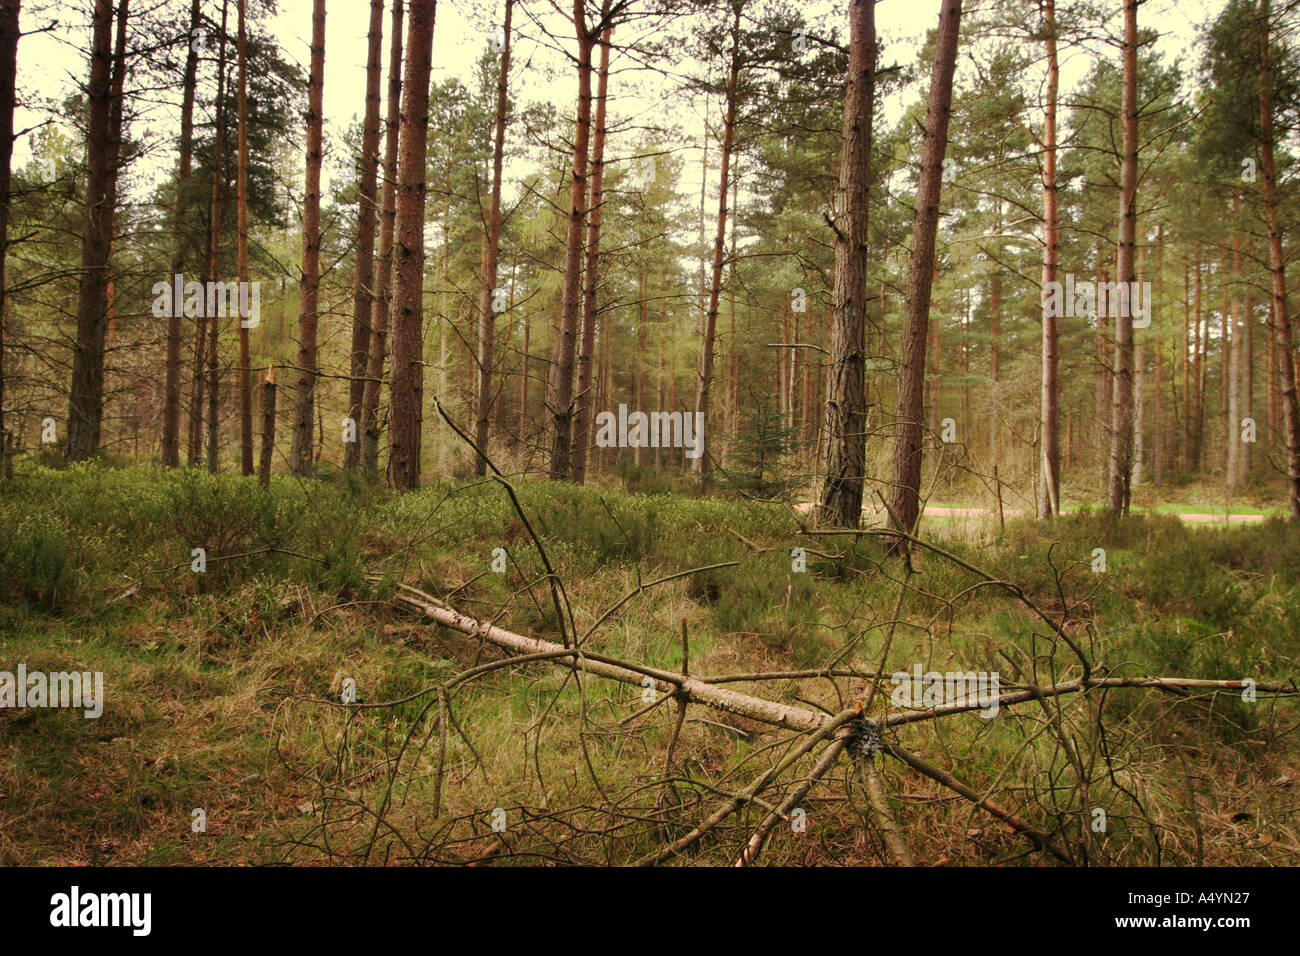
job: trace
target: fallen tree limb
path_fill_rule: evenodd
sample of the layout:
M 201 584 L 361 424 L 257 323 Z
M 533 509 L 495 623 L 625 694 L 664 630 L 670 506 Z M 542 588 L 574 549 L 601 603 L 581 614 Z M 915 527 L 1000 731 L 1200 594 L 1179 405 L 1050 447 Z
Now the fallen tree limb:
M 881 833 L 895 866 L 914 866 L 907 844 L 889 803 L 887 794 L 873 755 L 858 755 L 854 758 L 876 824 Z
M 877 739 L 880 749 L 972 802 L 1033 842 L 1037 848 L 1072 866 L 1076 860 L 1049 836 L 948 773 L 902 747 L 877 737 L 880 728 L 923 721 L 987 707 L 996 701 L 999 706 L 1082 692 L 1095 687 L 1149 688 L 1167 690 L 1239 691 L 1250 685 L 1255 691 L 1293 697 L 1300 691 L 1295 682 L 1247 684 L 1245 680 L 1222 680 L 1149 677 L 1086 677 L 1042 688 L 1017 689 L 991 699 L 893 714 L 875 720 L 862 715 L 860 706 L 835 714 L 781 704 L 721 687 L 708 679 L 627 662 L 522 635 L 459 612 L 431 595 L 400 583 L 394 600 L 440 625 L 487 642 L 518 656 L 521 661 L 553 661 L 573 670 L 644 688 L 650 687 L 677 700 L 681 709 L 694 702 L 721 712 L 809 735 L 784 759 L 722 805 L 697 827 L 671 844 L 637 861 L 640 865 L 653 865 L 667 860 L 692 845 L 757 795 L 821 742 L 834 738 L 836 756 L 851 737 L 861 736 L 861 729 L 845 726 L 856 719 Z M 883 793 L 867 772 L 863 781 L 892 856 L 906 866 L 911 860 Z M 788 799 L 768 813 L 736 862 L 742 865 L 755 859 L 769 831 L 794 803 Z M 835 761 L 824 755 L 814 772 L 794 791 L 796 801 L 804 795 Z
M 942 769 L 905 749 L 886 742 L 881 746 L 884 751 L 908 764 L 919 772 L 962 795 L 1034 842 L 1040 849 L 1050 853 L 1059 860 L 1069 865 L 1074 865 L 1075 861 L 1066 850 L 1061 847 L 1047 835 L 1037 830 L 1016 815 L 985 797 L 981 797 L 975 790 Z
M 570 651 L 573 659 L 566 666 L 602 677 L 645 688 L 647 679 L 661 693 L 678 695 L 683 702 L 703 704 L 713 709 L 786 729 L 808 732 L 820 730 L 835 719 L 830 715 L 813 710 L 787 706 L 710 684 L 693 677 L 612 659 L 518 634 L 460 613 L 429 596 L 416 596 L 406 585 L 399 585 L 396 601 L 449 628 L 476 637 L 517 654 L 554 654 L 557 661 L 565 658 L 559 652 Z

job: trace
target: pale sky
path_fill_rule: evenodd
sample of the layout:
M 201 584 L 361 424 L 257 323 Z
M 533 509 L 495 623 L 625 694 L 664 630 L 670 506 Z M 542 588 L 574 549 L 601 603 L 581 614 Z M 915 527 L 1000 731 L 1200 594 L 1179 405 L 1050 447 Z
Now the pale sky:
M 57 18 L 60 25 L 53 30 L 24 36 L 19 45 L 19 91 L 28 98 L 64 94 L 86 75 L 90 0 L 48 0 L 43 9 L 30 2 L 23 11 L 23 31 L 37 31 Z M 563 22 L 550 3 L 528 0 L 525 11 L 515 6 L 511 90 L 519 103 L 547 99 L 569 114 L 574 108 L 576 81 L 539 27 L 541 23 L 573 49 L 572 26 Z M 364 0 L 329 0 L 326 22 L 325 118 L 328 130 L 340 131 L 357 117 L 363 106 L 369 4 Z M 471 82 L 476 60 L 495 31 L 503 4 L 496 0 L 440 0 L 433 48 L 435 71 Z M 629 71 L 634 64 L 616 54 L 611 65 L 611 114 L 648 122 L 679 123 L 697 137 L 702 117 L 679 98 L 669 102 L 660 94 L 669 81 L 659 76 Z M 913 0 L 880 0 L 875 14 L 889 62 L 912 62 L 926 31 L 936 25 L 939 3 Z M 1167 60 L 1191 45 L 1197 28 L 1224 0 L 1147 0 L 1140 9 L 1141 24 L 1161 30 L 1160 50 Z M 306 66 L 311 26 L 311 0 L 282 0 L 274 24 L 286 58 Z M 814 0 L 802 8 L 812 24 L 824 18 L 847 26 L 846 0 Z M 1062 52 L 1062 86 L 1067 91 L 1085 75 L 1092 58 L 1085 51 Z M 166 142 L 177 111 L 174 103 L 153 109 L 145 118 L 149 127 Z M 891 124 L 921 91 L 916 86 L 883 102 L 884 120 Z M 681 187 L 686 195 L 699 195 L 698 148 L 690 149 Z M 20 129 L 40 123 L 46 115 L 38 109 L 20 108 L 15 125 Z M 22 165 L 31 156 L 26 136 L 15 142 L 14 165 Z M 623 145 L 612 135 L 608 151 L 616 157 Z M 175 162 L 174 155 L 163 150 L 158 162 Z M 627 29 L 629 34 L 645 30 L 638 22 Z M 1114 56 L 1114 50 L 1097 50 L 1100 55 Z M 179 101 L 179 88 L 170 92 Z

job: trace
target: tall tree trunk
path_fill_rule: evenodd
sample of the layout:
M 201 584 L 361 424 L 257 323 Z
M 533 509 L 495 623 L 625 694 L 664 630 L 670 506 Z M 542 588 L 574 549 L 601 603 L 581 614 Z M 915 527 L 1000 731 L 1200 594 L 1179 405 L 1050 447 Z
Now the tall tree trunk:
M 1163 480 L 1165 449 L 1165 438 L 1163 430 L 1163 400 L 1162 389 L 1163 379 L 1161 338 L 1157 336 L 1155 341 L 1153 403 L 1152 407 L 1152 478 L 1154 487 L 1161 488 Z M 1151 321 L 1159 327 L 1155 302 L 1162 301 L 1165 290 L 1164 281 L 1164 226 L 1162 222 L 1157 229 L 1157 260 L 1155 282 L 1157 294 L 1150 307 Z
M 172 212 L 172 229 L 176 250 L 171 261 L 171 275 L 183 274 L 187 256 L 187 247 L 182 235 L 182 227 L 186 187 L 192 171 L 193 133 L 193 117 L 198 59 L 196 44 L 196 32 L 200 18 L 200 0 L 192 0 L 187 38 L 187 51 L 184 71 L 179 148 L 179 166 L 176 185 L 176 197 Z M 167 324 L 163 425 L 161 456 L 163 464 L 170 467 L 179 466 L 183 309 L 173 302 Z
M 923 396 L 931 290 L 935 267 L 935 248 L 944 157 L 946 151 L 955 64 L 963 0 L 942 0 L 926 117 L 914 224 L 907 299 L 902 334 L 902 348 L 897 396 L 898 414 L 894 452 L 889 527 L 894 530 L 913 534 L 920 514 L 920 487 L 923 445 Z
M 448 161 L 444 166 L 444 178 L 442 186 L 443 204 L 441 218 L 441 241 L 439 252 L 437 283 L 440 293 L 438 328 L 439 332 L 439 348 L 437 397 L 445 397 L 450 405 L 448 382 L 450 366 L 452 327 L 452 308 L 449 300 L 451 282 L 450 267 L 452 188 L 451 165 Z M 446 451 L 446 441 L 438 440 L 435 446 L 435 462 L 438 475 L 445 474 L 444 456 Z
M 1096 397 L 1096 417 L 1094 425 L 1096 432 L 1096 459 L 1099 477 L 1099 484 L 1104 493 L 1108 488 L 1108 464 L 1109 438 L 1114 390 L 1113 366 L 1109 344 L 1109 322 L 1098 296 L 1096 303 L 1097 360 Z M 1104 254 L 1104 240 L 1098 237 L 1095 248 L 1096 256 L 1095 281 L 1098 291 L 1108 279 Z
M 1162 394 L 1163 377 L 1162 360 L 1162 342 L 1157 338 L 1155 342 L 1153 403 L 1152 408 L 1152 479 L 1154 488 L 1161 488 L 1163 480 L 1164 456 L 1164 444 L 1162 406 L 1163 399 Z
M 1271 448 L 1277 444 L 1281 432 L 1278 381 L 1278 364 L 1276 355 L 1277 335 L 1277 326 L 1275 318 L 1275 301 L 1270 287 L 1268 302 L 1268 318 L 1267 322 L 1269 347 L 1268 352 L 1269 385 L 1268 398 L 1269 422 L 1269 444 Z
M 693 471 L 707 475 L 713 469 L 710 415 L 717 313 L 719 304 L 728 211 L 728 180 L 733 149 L 741 62 L 741 17 L 745 0 L 730 0 L 733 14 L 730 58 L 720 162 L 719 199 L 707 304 L 705 311 L 696 399 L 696 412 L 702 415 L 702 452 L 693 462 Z
M 1231 310 L 1229 263 L 1226 243 L 1221 261 L 1222 291 L 1221 310 L 1221 336 L 1219 345 L 1220 355 L 1220 387 L 1219 430 L 1226 438 L 1228 433 L 1228 385 L 1230 353 L 1233 330 L 1230 318 Z
M 520 443 L 524 443 L 527 430 L 527 420 L 529 389 L 529 373 L 531 338 L 531 317 L 525 314 L 523 341 L 521 360 L 521 367 L 519 401 L 519 418 L 518 439 Z
M 323 82 L 325 51 L 325 0 L 314 0 L 308 101 L 306 175 L 303 215 L 303 242 L 301 300 L 295 418 L 290 457 L 291 470 L 298 475 L 310 474 L 313 466 L 313 437 L 315 390 L 317 378 L 317 336 L 319 316 L 320 252 L 320 188 L 323 129 Z
M 389 480 L 398 490 L 414 490 L 420 485 L 423 378 L 422 342 L 424 245 L 423 238 L 429 108 L 429 82 L 437 0 L 411 0 L 402 114 L 397 206 L 396 211 L 395 278 L 392 312 L 393 322 Z
M 275 367 L 271 366 L 261 389 L 261 406 L 263 418 L 261 445 L 259 463 L 259 484 L 263 487 L 269 487 L 271 468 L 275 442 L 276 420 L 276 398 Z
M 1227 395 L 1226 460 L 1226 486 L 1231 491 L 1235 491 L 1240 481 L 1240 453 L 1241 449 L 1239 388 L 1241 359 L 1241 303 L 1240 292 L 1241 240 L 1240 232 L 1234 232 L 1233 240 L 1232 281 L 1234 290 L 1231 313 L 1231 331 L 1228 347 L 1230 352 L 1225 381 Z M 1234 221 L 1239 210 L 1240 196 L 1234 192 L 1233 203 Z
M 1182 427 L 1180 431 L 1179 464 L 1179 471 L 1190 471 L 1192 444 L 1191 428 L 1192 414 L 1191 370 L 1193 362 L 1191 319 L 1191 285 L 1190 270 L 1185 264 L 1184 271 L 1184 330 L 1181 363 L 1183 374 L 1182 401 Z
M 1189 424 L 1191 431 L 1189 470 L 1200 471 L 1203 447 L 1204 427 L 1204 376 L 1206 345 L 1202 335 L 1203 297 L 1204 286 L 1200 240 L 1196 244 L 1196 263 L 1194 305 L 1192 388 L 1192 403 Z
M 1141 484 L 1144 463 L 1145 447 L 1145 406 L 1146 372 L 1143 340 L 1135 335 L 1133 343 L 1133 382 L 1134 386 L 1133 399 L 1133 447 L 1131 473 L 1131 484 L 1135 486 Z M 1146 248 L 1139 248 L 1137 252 L 1137 281 L 1140 288 L 1146 280 Z M 1152 318 L 1153 303 L 1146 302 L 1147 318 Z
M 67 458 L 73 462 L 93 457 L 99 446 L 103 407 L 104 345 L 108 311 L 107 293 L 112 214 L 109 205 L 113 175 L 112 164 L 113 140 L 121 134 L 111 128 L 111 105 L 112 31 L 114 16 L 111 0 L 95 0 L 92 31 L 92 62 L 88 92 L 87 169 L 77 321 L 67 429 Z M 124 27 L 127 3 L 123 0 L 118 12 Z
M 124 89 L 126 66 L 127 22 L 128 0 L 119 0 L 115 23 L 114 57 L 112 77 L 110 83 L 110 131 L 108 165 L 109 174 L 104 227 L 110 248 L 116 232 L 117 187 L 119 179 L 125 102 Z M 105 297 L 107 309 L 106 332 L 106 355 L 117 349 L 116 300 L 114 276 L 110 268 L 106 282 Z
M 505 0 L 504 35 L 497 85 L 497 101 L 490 205 L 485 227 L 480 268 L 481 286 L 479 309 L 479 326 L 476 444 L 483 453 L 476 460 L 476 474 L 486 475 L 492 407 L 492 375 L 494 360 L 495 314 L 492 307 L 497 279 L 501 220 L 500 210 L 504 145 L 508 105 L 508 83 L 510 58 L 513 0 Z M 603 117 L 603 95 L 600 109 Z
M 1137 99 L 1137 8 L 1139 0 L 1124 0 L 1124 19 L 1122 117 L 1123 151 L 1121 162 L 1121 199 L 1118 244 L 1117 282 L 1131 290 L 1136 279 L 1136 217 L 1138 132 Z M 1111 444 L 1108 505 L 1113 514 L 1127 514 L 1130 504 L 1134 449 L 1134 378 L 1133 317 L 1130 299 L 1121 294 L 1116 323 L 1116 362 Z
M 205 278 L 210 282 L 219 281 L 223 198 L 225 183 L 224 167 L 225 159 L 225 98 L 227 66 L 226 53 L 228 0 L 222 0 L 218 63 L 218 80 L 213 149 L 213 168 L 210 207 L 208 256 Z M 219 356 L 218 345 L 221 317 L 214 312 L 208 316 L 207 367 L 208 382 L 207 389 L 208 416 L 207 467 L 214 475 L 218 469 L 219 419 Z
M 246 29 L 245 0 L 237 0 L 238 34 L 238 67 L 239 71 L 237 101 L 238 127 L 237 210 L 237 266 L 241 292 L 241 303 L 249 280 L 248 245 L 248 167 L 249 157 L 248 134 Z M 254 444 L 252 410 L 250 327 L 241 309 L 238 334 L 240 362 L 238 378 L 240 429 L 241 473 L 250 477 L 254 472 Z
M 7 254 L 14 113 L 16 102 L 16 58 L 20 32 L 19 20 L 21 0 L 0 0 L 0 481 L 10 478 L 10 437 L 5 427 L 4 414 L 6 296 L 6 278 L 5 269 Z
M 348 418 L 352 420 L 354 440 L 345 445 L 345 468 L 352 472 L 360 466 L 364 394 L 369 350 L 373 336 L 372 319 L 375 297 L 375 274 L 374 253 L 377 210 L 377 180 L 379 157 L 380 90 L 382 70 L 382 44 L 384 0 L 371 0 L 368 38 L 365 106 L 359 172 L 358 221 L 349 389 Z
M 372 479 L 377 473 L 380 424 L 378 415 L 392 300 L 392 279 L 396 208 L 398 152 L 401 112 L 404 1 L 394 0 L 392 10 L 388 89 L 386 111 L 384 174 L 378 266 L 375 278 L 375 302 L 363 391 L 362 454 L 364 469 Z
M 941 353 L 940 348 L 940 324 L 936 316 L 930 316 L 927 322 L 929 339 L 926 354 L 925 400 L 924 405 L 928 413 L 927 429 L 932 433 L 937 433 L 939 426 L 939 369 Z
M 1241 397 L 1240 412 L 1242 417 L 1254 420 L 1253 403 L 1254 377 L 1253 360 L 1255 321 L 1253 296 L 1248 295 L 1245 301 L 1242 344 L 1240 393 Z M 1243 482 L 1249 484 L 1252 473 L 1253 451 L 1254 443 L 1242 443 L 1240 469 Z
M 647 346 L 647 334 L 646 327 L 648 315 L 648 303 L 646 297 L 646 288 L 647 278 L 644 258 L 640 264 L 640 273 L 638 279 L 638 300 L 639 314 L 637 326 L 637 355 L 634 382 L 634 407 L 636 411 L 644 412 L 644 386 Z M 643 467 L 643 445 L 638 443 L 633 453 L 634 463 L 638 468 Z
M 838 207 L 835 244 L 834 306 L 825 411 L 825 481 L 822 489 L 819 520 L 825 524 L 856 529 L 861 519 L 865 468 L 866 420 L 865 368 L 866 288 L 871 145 L 877 51 L 873 0 L 852 0 L 850 7 L 850 52 L 843 118 Z
M 726 416 L 728 439 L 726 454 L 734 445 L 735 437 L 739 429 L 739 363 L 736 333 L 737 249 L 737 230 L 733 227 L 731 236 L 729 269 L 730 277 L 728 299 L 728 375 L 726 387 Z M 738 188 L 739 168 L 732 176 L 732 211 L 738 210 Z M 804 417 L 806 426 L 808 396 L 805 395 Z
M 595 134 L 592 145 L 591 178 L 585 265 L 583 283 L 583 316 L 578 361 L 577 405 L 572 446 L 571 479 L 578 484 L 584 483 L 594 399 L 592 391 L 592 364 L 597 324 L 597 295 L 599 280 L 599 252 L 602 219 L 606 102 L 607 98 L 608 68 L 612 27 L 606 26 L 601 37 L 595 110 Z M 602 332 L 602 338 L 608 340 L 607 332 Z
M 582 249 L 587 179 L 587 158 L 590 134 L 592 101 L 591 84 L 593 38 L 586 26 L 583 0 L 574 0 L 573 22 L 578 42 L 578 69 L 579 89 L 572 170 L 571 195 L 562 292 L 561 314 L 548 381 L 546 404 L 550 416 L 551 448 L 550 475 L 551 480 L 564 480 L 569 477 L 573 410 L 573 378 L 576 355 L 578 319 L 581 308 Z
M 1055 0 L 1044 0 L 1044 40 L 1047 58 L 1047 93 L 1043 142 L 1044 158 L 1042 181 L 1044 212 L 1044 248 L 1042 270 L 1043 288 L 1056 281 L 1059 263 L 1060 235 L 1057 165 L 1057 109 L 1059 86 L 1055 8 Z M 1040 518 L 1050 518 L 1059 511 L 1059 330 L 1057 316 L 1044 302 L 1041 317 L 1041 357 L 1042 371 L 1040 405 L 1040 437 L 1042 453 L 1040 485 L 1041 489 L 1038 512 Z
M 193 365 L 187 425 L 188 465 L 196 468 L 201 462 L 203 451 L 203 410 L 205 383 L 204 364 L 205 344 L 207 340 L 207 316 L 202 309 L 195 318 L 193 350 Z M 204 250 L 204 262 L 199 277 L 206 279 L 206 250 Z M 210 222 L 210 209 L 207 217 Z
M 1279 381 L 1285 438 L 1290 518 L 1300 518 L 1300 402 L 1297 397 L 1295 354 L 1290 316 L 1288 309 L 1281 221 L 1274 155 L 1274 121 L 1272 99 L 1270 0 L 1262 0 L 1260 11 L 1260 54 L 1259 87 L 1261 132 L 1261 168 L 1264 177 L 1265 201 L 1268 219 L 1274 320 L 1278 343 Z
M 660 299 L 660 318 L 657 334 L 658 356 L 658 367 L 656 397 L 656 410 L 661 413 L 665 410 L 666 361 L 664 336 L 667 323 L 668 279 L 666 273 L 662 277 L 662 291 Z M 663 450 L 662 442 L 655 446 L 654 461 L 654 468 L 656 472 L 661 472 L 663 468 Z

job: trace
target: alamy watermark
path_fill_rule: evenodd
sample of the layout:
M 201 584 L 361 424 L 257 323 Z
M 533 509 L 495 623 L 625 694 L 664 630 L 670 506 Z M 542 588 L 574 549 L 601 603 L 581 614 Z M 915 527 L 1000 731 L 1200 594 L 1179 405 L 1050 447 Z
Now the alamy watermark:
M 112 893 L 82 892 L 76 884 L 66 893 L 56 893 L 50 897 L 51 911 L 49 919 L 51 927 L 62 928 L 95 927 L 117 927 L 130 928 L 135 937 L 149 936 L 151 931 L 151 892 Z
M 1147 328 L 1150 324 L 1151 282 L 1110 282 L 1076 281 L 1073 273 L 1067 273 L 1064 282 L 1054 281 L 1044 284 L 1042 294 L 1044 311 L 1053 317 L 1104 316 L 1112 318 L 1132 317 L 1134 328 Z
M 704 414 L 700 412 L 628 412 L 626 404 L 619 404 L 617 415 L 611 411 L 598 412 L 595 419 L 596 429 L 595 444 L 601 448 L 685 448 L 685 458 L 697 460 L 703 453 Z
M 92 719 L 100 717 L 103 712 L 103 672 L 57 672 L 27 671 L 25 663 L 18 663 L 17 672 L 0 671 L 0 708 L 41 708 L 54 707 L 83 709 L 84 717 Z
M 982 718 L 994 718 L 999 710 L 1000 679 L 998 672 L 922 672 L 921 664 L 916 664 L 912 673 L 900 671 L 890 675 L 895 686 L 891 695 L 891 704 L 898 708 L 921 708 L 928 709 L 947 706 L 962 706 L 977 705 Z
M 260 282 L 185 281 L 183 274 L 176 273 L 170 282 L 163 280 L 154 284 L 151 291 L 155 297 L 152 308 L 153 315 L 160 318 L 183 315 L 187 317 L 223 317 L 237 313 L 241 318 L 241 327 L 247 329 L 256 328 L 260 323 Z

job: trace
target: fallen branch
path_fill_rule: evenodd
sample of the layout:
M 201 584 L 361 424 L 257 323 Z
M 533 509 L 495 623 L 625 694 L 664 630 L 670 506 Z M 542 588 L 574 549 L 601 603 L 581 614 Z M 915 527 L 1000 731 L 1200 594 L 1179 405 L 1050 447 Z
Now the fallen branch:
M 1046 687 L 1021 688 L 992 698 L 871 719 L 862 715 L 860 706 L 835 714 L 781 704 L 718 686 L 719 682 L 586 652 L 579 646 L 570 647 L 529 637 L 468 616 L 409 585 L 399 584 L 394 600 L 445 627 L 481 639 L 528 661 L 550 660 L 570 669 L 644 688 L 651 687 L 678 702 L 680 720 L 687 704 L 698 703 L 717 711 L 809 735 L 794 750 L 683 837 L 637 861 L 642 865 L 658 864 L 690 847 L 747 802 L 756 802 L 757 795 L 818 744 L 833 737 L 837 746 L 820 760 L 813 772 L 778 807 L 772 808 L 751 837 L 737 862 L 740 866 L 755 860 L 769 831 L 835 762 L 848 737 L 871 736 L 883 751 L 958 794 L 999 819 L 1062 862 L 1073 865 L 1075 859 L 1051 837 L 935 765 L 877 735 L 881 728 L 923 721 L 996 705 L 1004 706 L 1103 687 L 1152 688 L 1176 692 L 1190 690 L 1239 691 L 1248 686 L 1245 681 L 1151 677 L 1086 677 Z M 867 754 L 857 758 L 874 815 L 895 861 L 908 866 L 911 858 Z M 1292 680 L 1286 683 L 1254 683 L 1254 691 L 1294 697 L 1300 690 Z M 855 719 L 861 725 L 856 729 L 844 726 Z
M 640 687 L 652 686 L 661 693 L 676 695 L 685 703 L 699 703 L 716 710 L 786 729 L 808 732 L 821 730 L 835 719 L 830 715 L 812 710 L 779 704 L 710 684 L 691 676 L 625 662 L 521 635 L 465 615 L 428 596 L 417 597 L 407 585 L 400 585 L 394 600 L 453 630 L 476 637 L 517 654 L 555 654 L 557 660 L 565 660 L 559 652 L 570 651 L 573 659 L 564 664 L 570 668 Z M 648 678 L 652 685 L 644 683 Z

